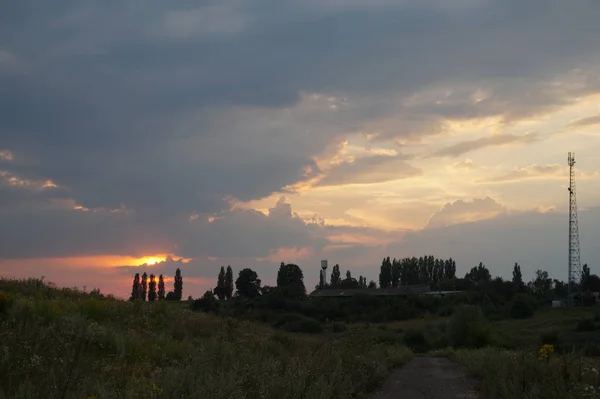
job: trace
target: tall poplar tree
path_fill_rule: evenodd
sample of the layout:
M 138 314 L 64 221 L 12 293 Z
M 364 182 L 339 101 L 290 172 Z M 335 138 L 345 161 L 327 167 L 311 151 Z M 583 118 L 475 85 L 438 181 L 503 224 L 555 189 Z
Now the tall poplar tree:
M 151 301 L 155 301 L 157 297 L 156 287 L 157 289 L 156 277 L 154 274 L 150 274 L 150 277 L 148 287 L 148 300 Z
M 136 273 L 134 277 L 132 287 L 131 300 L 136 300 L 139 298 L 140 286 L 140 277 L 139 273 Z
M 226 270 L 225 279 L 225 295 L 228 300 L 232 298 L 233 297 L 234 287 L 234 283 L 233 272 L 231 266 L 229 265 Z
M 158 286 L 158 290 L 157 297 L 158 295 L 158 300 L 165 300 L 165 286 L 164 279 L 162 274 L 160 274 L 159 279 Z
M 181 274 L 181 270 L 178 268 L 175 275 L 174 282 L 174 299 L 179 301 L 182 299 L 183 291 L 183 280 Z
M 141 301 L 146 301 L 148 286 L 148 276 L 146 272 L 144 272 L 142 276 L 141 285 L 141 293 L 140 298 L 143 300 Z
M 218 273 L 217 285 L 214 290 L 214 294 L 218 297 L 219 300 L 224 300 L 226 297 L 225 275 L 225 270 L 224 266 L 221 266 L 219 274 Z

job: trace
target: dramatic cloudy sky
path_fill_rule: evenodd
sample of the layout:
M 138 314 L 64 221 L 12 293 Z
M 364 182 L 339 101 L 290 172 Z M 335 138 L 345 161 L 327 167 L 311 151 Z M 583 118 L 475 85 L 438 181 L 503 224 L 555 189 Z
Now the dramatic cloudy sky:
M 566 278 L 568 236 L 567 151 L 576 153 L 582 260 L 596 272 L 600 251 L 600 17 L 600 3 L 592 0 L 269 0 L 167 1 L 159 0 L 19 0 L 0 4 L 0 276 L 44 276 L 60 285 L 95 287 L 126 297 L 134 271 L 172 274 L 178 266 L 183 270 L 186 297 L 212 288 L 220 265 L 254 268 L 266 283 L 273 283 L 279 261 L 294 262 L 303 267 L 309 288 L 316 283 L 321 258 L 376 281 L 381 257 L 431 255 L 456 258 L 460 275 L 481 260 L 496 274 L 509 278 L 514 262 L 520 262 L 528 279 L 540 267 L 558 278 Z

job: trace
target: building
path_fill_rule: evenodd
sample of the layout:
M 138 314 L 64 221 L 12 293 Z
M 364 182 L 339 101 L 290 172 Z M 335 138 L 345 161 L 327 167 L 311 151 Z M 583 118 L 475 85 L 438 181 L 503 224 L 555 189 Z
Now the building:
M 364 288 L 354 289 L 340 289 L 336 288 L 332 289 L 318 289 L 309 294 L 309 297 L 317 298 L 328 297 L 342 297 L 365 296 L 375 296 L 379 297 L 384 296 L 405 296 L 421 294 L 426 294 L 430 292 L 430 284 L 425 285 L 419 285 L 405 286 L 393 288 L 373 289 Z

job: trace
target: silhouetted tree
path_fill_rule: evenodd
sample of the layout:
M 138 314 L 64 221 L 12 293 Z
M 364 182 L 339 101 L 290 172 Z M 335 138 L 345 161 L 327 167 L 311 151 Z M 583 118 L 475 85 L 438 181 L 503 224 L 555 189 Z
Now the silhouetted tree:
M 323 269 L 319 274 L 319 283 L 316 288 L 317 289 L 324 289 L 326 285 L 325 276 Z
M 302 298 L 306 295 L 306 289 L 303 280 L 303 273 L 300 267 L 294 264 L 285 264 L 282 261 L 277 276 L 277 287 L 288 297 L 297 299 Z
M 392 260 L 391 267 L 391 286 L 393 287 L 397 287 L 400 285 L 401 271 L 401 262 L 395 258 Z
M 233 297 L 234 287 L 233 272 L 231 266 L 228 266 L 226 270 L 225 279 L 225 295 L 228 300 L 232 298 Z
M 346 278 L 341 282 L 340 287 L 344 289 L 354 289 L 359 288 L 359 285 L 358 281 L 351 276 L 351 272 L 348 270 L 346 273 Z
M 513 275 L 512 280 L 515 290 L 519 291 L 519 292 L 523 291 L 523 290 L 525 286 L 522 278 L 522 274 L 520 265 L 517 263 L 515 263 L 512 275 Z
M 589 266 L 587 264 L 587 263 L 582 266 L 581 279 L 581 284 L 585 285 L 586 279 L 587 281 L 590 277 L 591 273 Z
M 182 299 L 183 291 L 183 280 L 181 274 L 181 269 L 177 268 L 174 280 L 174 288 L 175 300 L 181 301 L 180 300 Z
M 530 284 L 532 292 L 539 297 L 543 297 L 548 295 L 552 289 L 553 282 L 550 278 L 547 271 L 537 270 L 535 274 L 535 278 Z
M 214 290 L 214 293 L 219 300 L 224 300 L 226 297 L 225 275 L 225 270 L 224 266 L 221 266 L 220 271 L 218 276 L 217 285 Z
M 485 265 L 481 261 L 478 266 L 472 268 L 465 276 L 466 279 L 469 279 L 477 283 L 483 283 L 491 281 L 491 275 L 489 271 Z
M 380 269 L 379 280 L 379 284 L 380 288 L 387 288 L 392 286 L 392 264 L 389 257 L 383 259 Z
M 158 288 L 158 292 L 157 294 L 158 300 L 165 300 L 165 286 L 164 279 L 162 274 L 161 273 L 159 277 Z
M 361 275 L 360 277 L 359 275 L 359 288 L 367 288 L 367 282 L 366 278 Z
M 212 312 L 217 313 L 219 309 L 220 305 L 216 298 L 214 294 L 210 291 L 206 291 L 202 298 L 196 300 L 191 303 L 190 308 L 194 311 Z
M 156 281 L 156 277 L 154 274 L 150 274 L 150 277 L 148 287 L 148 300 L 151 301 L 155 301 L 157 297 L 156 287 L 157 285 Z
M 377 285 L 375 281 L 371 280 L 368 285 L 368 289 L 376 289 L 377 287 Z
M 235 283 L 238 295 L 243 298 L 254 298 L 260 295 L 260 291 L 261 281 L 258 277 L 257 273 L 249 268 L 244 268 L 246 269 L 241 270 Z
M 146 272 L 144 272 L 142 276 L 141 283 L 141 296 L 142 301 L 146 301 L 147 296 L 148 284 L 148 276 Z
M 139 299 L 140 289 L 140 277 L 139 273 L 136 273 L 134 277 L 132 287 L 131 300 L 135 300 Z
M 341 278 L 340 269 L 338 264 L 337 264 L 333 266 L 330 282 L 330 286 L 333 287 L 339 287 L 341 283 Z
M 178 299 L 173 291 L 169 291 L 166 296 L 165 300 L 170 301 L 175 301 Z

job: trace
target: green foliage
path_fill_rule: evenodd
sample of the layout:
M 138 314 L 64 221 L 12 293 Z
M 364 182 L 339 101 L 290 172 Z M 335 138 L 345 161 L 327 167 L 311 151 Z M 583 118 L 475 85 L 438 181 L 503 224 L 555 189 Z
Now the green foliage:
M 494 348 L 487 348 L 476 350 L 459 350 L 448 353 L 451 359 L 458 362 L 472 375 L 479 379 L 482 397 L 501 399 L 526 398 L 531 399 L 572 399 L 597 398 L 600 387 L 600 381 L 598 375 L 598 363 L 597 359 L 586 358 L 576 353 L 561 355 L 552 354 L 548 359 L 540 359 L 538 348 L 521 351 L 510 351 Z
M 215 313 L 219 313 L 220 304 L 213 292 L 209 290 L 210 291 L 206 291 L 203 297 L 191 302 L 190 309 L 194 311 L 200 311 L 208 313 L 210 312 Z
M 303 280 L 304 278 L 303 273 L 299 266 L 294 264 L 285 264 L 282 261 L 277 276 L 277 286 L 288 298 L 295 299 L 303 299 L 306 295 L 306 289 Z
M 414 351 L 419 352 L 424 352 L 428 349 L 427 346 L 427 342 L 425 336 L 421 330 L 410 329 L 405 332 L 403 339 L 406 346 Z
M 174 279 L 174 291 L 173 289 L 174 296 L 174 300 L 180 301 L 182 300 L 183 292 L 183 279 L 181 274 L 181 270 L 177 267 Z
M 477 348 L 489 345 L 491 336 L 489 326 L 481 311 L 478 307 L 470 305 L 463 305 L 455 311 L 447 327 L 447 336 L 449 344 L 455 347 L 466 347 Z
M 580 320 L 577 324 L 575 331 L 580 332 L 585 332 L 592 331 L 596 330 L 596 326 L 594 320 L 589 318 L 585 318 L 585 319 Z
M 317 321 L 317 320 L 305 317 L 301 317 L 303 318 L 293 321 L 289 321 L 280 327 L 289 332 L 316 334 L 323 332 L 323 325 Z
M 157 296 L 158 300 L 165 300 L 165 286 L 164 279 L 162 274 L 160 274 L 158 283 L 158 287 Z
M 258 277 L 256 272 L 248 268 L 247 268 L 240 271 L 237 279 L 235 283 L 238 294 L 240 297 L 249 299 L 257 297 L 260 295 L 260 291 L 261 281 Z
M 522 319 L 529 318 L 533 317 L 535 310 L 535 304 L 534 300 L 530 296 L 523 294 L 517 294 L 513 299 L 510 304 L 509 312 L 511 317 L 515 319 Z
M 410 350 L 396 345 L 385 347 L 377 343 L 372 329 L 352 328 L 330 341 L 323 336 L 307 336 L 277 331 L 255 324 L 190 311 L 173 303 L 111 300 L 75 291 L 62 291 L 41 284 L 38 293 L 18 283 L 8 284 L 0 278 L 3 295 L 15 299 L 0 319 L 0 398 L 122 398 L 126 399 L 149 398 L 274 398 L 289 399 L 302 397 L 308 399 L 356 397 L 377 387 L 387 376 L 389 368 L 406 362 L 411 356 Z M 299 322 L 322 326 L 314 320 L 301 318 Z M 7 285 L 15 290 L 4 290 Z
M 0 316 L 8 311 L 12 304 L 13 300 L 11 296 L 5 293 L 1 290 L 0 291 Z
M 560 333 L 558 329 L 554 328 L 550 328 L 550 329 L 543 330 L 540 334 L 540 346 L 543 345 L 552 345 L 556 348 L 560 343 Z

